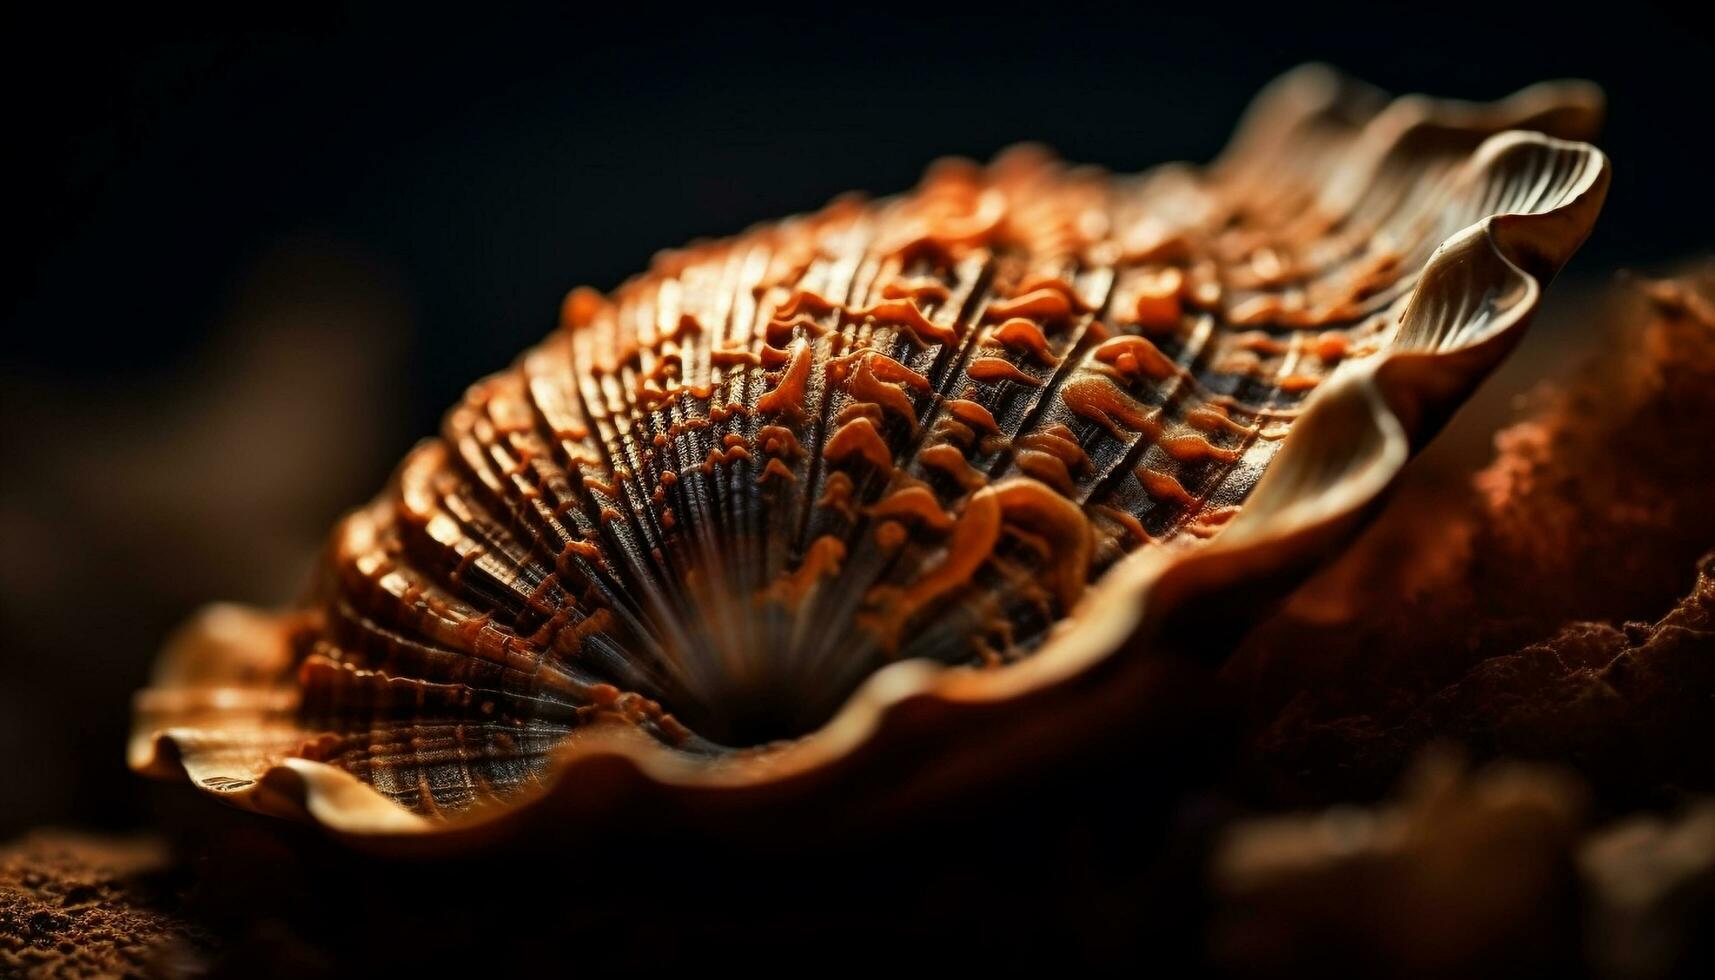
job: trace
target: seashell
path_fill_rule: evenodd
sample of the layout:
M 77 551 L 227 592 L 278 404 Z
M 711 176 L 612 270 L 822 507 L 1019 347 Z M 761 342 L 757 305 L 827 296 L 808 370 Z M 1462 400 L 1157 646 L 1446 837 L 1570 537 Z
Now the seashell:
M 633 805 L 743 822 L 760 807 L 839 813 L 930 799 L 1089 740 L 1137 704 L 1163 617 L 1296 567 L 1350 528 L 1420 442 L 1516 340 L 1543 287 L 1590 230 L 1608 185 L 1607 159 L 1585 143 L 1599 116 L 1600 94 L 1576 82 L 1537 86 L 1487 106 L 1408 97 L 1395 101 L 1313 65 L 1266 89 L 1226 152 L 1206 170 L 1177 165 L 1118 179 L 1020 148 L 987 165 L 938 162 L 914 192 L 869 204 L 842 198 L 821 211 L 667 254 L 608 297 L 581 287 L 565 299 L 561 328 L 506 370 L 474 384 L 434 438 L 413 449 L 382 496 L 340 522 L 304 602 L 281 614 L 215 606 L 171 642 L 137 708 L 131 763 L 257 811 L 304 817 L 357 840 L 518 825 L 529 814 L 596 820 Z

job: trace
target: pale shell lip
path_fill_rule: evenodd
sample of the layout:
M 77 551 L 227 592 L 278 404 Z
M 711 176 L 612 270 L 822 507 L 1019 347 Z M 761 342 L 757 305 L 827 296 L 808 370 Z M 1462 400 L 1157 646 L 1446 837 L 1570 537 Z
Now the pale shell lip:
M 548 790 L 506 808 L 480 808 L 446 821 L 407 812 L 358 778 L 330 765 L 283 756 L 298 733 L 265 724 L 295 697 L 291 689 L 254 686 L 282 652 L 274 616 L 216 606 L 163 654 L 150 689 L 139 692 L 129 762 L 136 771 L 161 778 L 186 780 L 232 804 L 257 812 L 308 820 L 345 839 L 375 844 L 426 836 L 441 840 L 495 831 L 542 807 L 591 816 L 642 794 L 680 793 L 693 802 L 721 808 L 778 800 L 827 785 L 831 770 L 861 765 L 865 749 L 907 737 L 931 711 L 942 730 L 956 732 L 1000 706 L 1023 711 L 1025 701 L 1053 701 L 1067 682 L 1101 664 L 1116 672 L 1148 660 L 1144 641 L 1163 616 L 1185 599 L 1291 565 L 1340 536 L 1384 489 L 1435 425 L 1516 343 L 1537 303 L 1543 285 L 1583 241 L 1598 214 L 1610 179 L 1607 158 L 1590 145 L 1510 129 L 1487 138 L 1463 165 L 1469 175 L 1511 165 L 1534 167 L 1535 182 L 1444 241 L 1424 266 L 1389 349 L 1342 365 L 1315 394 L 1238 517 L 1203 547 L 1186 553 L 1146 548 L 1124 559 L 1094 584 L 1037 653 L 1009 667 L 980 671 L 908 660 L 872 674 L 823 728 L 737 766 L 694 762 L 653 741 L 596 728 L 559 749 Z M 1600 92 L 1586 83 L 1546 83 L 1487 106 L 1404 97 L 1371 118 L 1361 136 L 1372 172 L 1411 137 L 1429 130 L 1479 133 L 1552 121 L 1562 132 L 1588 133 L 1600 114 Z M 1287 135 L 1288 123 L 1381 99 L 1379 94 L 1314 64 L 1288 74 L 1261 95 L 1221 167 L 1243 168 Z M 253 738 L 244 748 L 278 748 L 273 765 L 244 767 L 232 752 L 232 724 L 249 718 Z M 1324 190 L 1337 198 L 1354 190 L 1338 180 Z M 579 792 L 591 777 L 611 792 Z

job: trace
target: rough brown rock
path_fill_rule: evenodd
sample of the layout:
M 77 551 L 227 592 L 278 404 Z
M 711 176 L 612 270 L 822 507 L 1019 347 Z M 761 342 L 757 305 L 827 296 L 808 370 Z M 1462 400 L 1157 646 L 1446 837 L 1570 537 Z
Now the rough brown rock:
M 1281 612 L 1252 633 L 1224 671 L 1252 723 L 1250 769 L 1267 797 L 1297 803 L 1378 795 L 1428 740 L 1453 738 L 1483 757 L 1509 755 L 1569 762 L 1591 779 L 1600 797 L 1619 806 L 1670 803 L 1687 791 L 1715 788 L 1715 762 L 1685 745 L 1715 743 L 1709 700 L 1715 693 L 1715 596 L 1706 555 L 1715 544 L 1715 454 L 1709 453 L 1705 427 L 1715 408 L 1715 275 L 1715 266 L 1683 279 L 1623 286 L 1606 335 L 1574 380 L 1539 389 L 1527 417 L 1495 433 L 1493 458 L 1476 470 L 1415 468 L 1377 522 L 1340 559 L 1293 595 Z
M 206 933 L 184 917 L 162 845 L 149 838 L 98 838 L 60 831 L 38 831 L 0 849 L 0 975 L 36 978 L 182 976 L 199 974 L 210 944 Z
M 1574 924 L 1572 853 L 1584 811 L 1583 788 L 1574 776 L 1543 767 L 1505 766 L 1467 776 L 1452 758 L 1433 755 L 1415 770 L 1397 802 L 1373 810 L 1344 806 L 1313 814 L 1262 817 L 1235 823 L 1214 856 L 1213 883 L 1221 904 L 1214 923 L 1215 956 L 1242 973 L 1262 975 L 1380 975 L 1420 977 L 1508 975 L 1521 970 L 1531 974 L 1576 960 L 1565 939 Z

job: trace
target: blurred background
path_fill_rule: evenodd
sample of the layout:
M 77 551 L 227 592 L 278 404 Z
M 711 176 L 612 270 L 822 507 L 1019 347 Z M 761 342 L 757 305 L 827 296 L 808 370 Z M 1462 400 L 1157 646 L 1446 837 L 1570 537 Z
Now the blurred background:
M 909 187 L 929 160 L 952 153 L 986 159 L 1013 141 L 1041 140 L 1068 158 L 1124 171 L 1216 154 L 1250 96 L 1273 76 L 1305 60 L 1324 60 L 1384 88 L 1487 100 L 1548 77 L 1587 77 L 1607 88 L 1610 120 L 1601 142 L 1616 164 L 1607 211 L 1544 315 L 1545 328 L 1620 267 L 1650 268 L 1712 245 L 1705 182 L 1715 46 L 1688 15 L 1634 1 L 1601 18 L 1498 4 L 1434 3 L 1394 20 L 1344 4 L 1277 4 L 1266 17 L 1216 3 L 1087 11 L 1065 3 L 957 17 L 932 4 L 912 13 L 667 11 L 627 5 L 598 14 L 509 9 L 447 20 L 417 10 L 310 2 L 283 7 L 109 15 L 8 11 L 0 35 L 9 170 L 0 393 L 0 840 L 41 822 L 121 829 L 144 819 L 146 790 L 122 765 L 130 701 L 166 631 L 200 604 L 221 599 L 273 604 L 290 600 L 337 513 L 369 496 L 465 386 L 553 328 L 561 296 L 578 283 L 608 288 L 645 267 L 654 250 L 812 207 L 853 188 L 880 195 Z

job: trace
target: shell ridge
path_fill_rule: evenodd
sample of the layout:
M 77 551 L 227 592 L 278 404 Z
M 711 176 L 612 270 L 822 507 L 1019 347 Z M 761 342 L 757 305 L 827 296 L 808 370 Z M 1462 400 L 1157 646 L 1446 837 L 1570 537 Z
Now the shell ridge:
M 804 456 L 802 479 L 806 492 L 797 498 L 802 509 L 784 566 L 774 579 L 805 569 L 819 541 L 828 535 L 826 525 L 818 522 L 819 501 L 828 486 L 828 450 L 839 393 L 828 370 L 831 359 L 842 351 L 858 349 L 869 318 L 850 318 L 844 314 L 853 307 L 866 306 L 872 280 L 862 276 L 877 241 L 886 235 L 887 212 L 861 223 L 861 237 L 852 244 L 848 271 L 837 287 L 822 282 L 818 294 L 822 311 L 813 318 L 821 328 L 819 336 L 799 339 L 811 352 L 816 395 L 814 411 L 798 421 Z M 809 613 L 803 600 L 782 602 L 791 625 L 784 638 L 785 657 L 780 672 L 787 676 L 802 676 L 806 670 L 814 670 L 822 653 L 810 635 L 820 621 Z M 835 581 L 850 568 L 843 551 L 836 560 Z M 794 301 L 802 298 L 805 280 L 800 278 L 790 288 Z M 818 592 L 808 609 L 813 610 L 822 593 L 820 576 L 809 586 Z M 828 266 L 829 276 L 837 266 Z
M 1206 401 L 1213 393 L 1202 387 L 1192 369 L 1210 353 L 1216 326 L 1214 316 L 1200 316 L 1187 343 L 1173 361 L 1175 368 L 1175 386 L 1168 398 L 1195 397 Z M 1088 490 L 1085 499 L 1095 505 L 1108 505 L 1118 491 L 1118 485 L 1141 465 L 1143 457 L 1154 444 L 1140 435 L 1131 441 L 1114 461 L 1100 470 Z M 1152 534 L 1150 543 L 1160 543 Z M 1120 510 L 1129 514 L 1130 509 L 1120 506 Z
M 639 590 L 646 602 L 659 603 L 663 598 L 647 586 L 648 570 L 638 568 L 637 549 L 614 526 L 622 522 L 608 518 L 610 513 L 620 513 L 602 500 L 603 495 L 630 508 L 629 498 L 622 501 L 591 486 L 590 470 L 599 468 L 602 474 L 612 479 L 613 465 L 601 416 L 590 402 L 590 392 L 578 384 L 565 386 L 566 405 L 586 435 L 578 441 L 586 453 L 576 456 L 561 448 L 567 462 L 580 468 L 570 510 L 581 514 L 584 534 L 612 541 L 614 546 L 603 550 L 603 567 L 587 566 L 592 584 L 608 583 L 597 588 L 606 608 L 622 619 L 631 642 L 629 649 L 655 668 L 650 686 L 666 694 L 678 685 L 668 677 L 659 674 L 659 670 L 673 667 L 665 645 L 655 631 L 656 618 L 650 616 L 646 607 L 633 606 L 627 599 L 626 581 L 646 586 Z M 577 365 L 599 362 L 590 347 L 609 317 L 605 309 L 598 320 L 579 330 L 565 343 L 564 354 L 570 378 L 583 376 Z
M 822 465 L 828 426 L 833 400 L 825 384 L 825 367 L 821 373 L 823 382 L 811 427 L 803 433 L 805 439 L 801 440 L 805 453 L 804 486 L 813 490 L 802 499 L 813 500 L 823 483 Z M 799 518 L 799 527 L 794 537 L 793 555 L 788 555 L 788 564 L 795 558 L 799 563 L 810 547 L 815 516 L 815 506 L 803 506 Z M 846 331 L 855 325 L 841 325 L 836 314 L 833 327 L 817 322 L 831 351 L 837 337 L 846 344 Z M 848 282 L 840 304 L 830 303 L 830 308 L 851 303 L 853 283 Z M 792 291 L 795 297 L 800 294 L 804 284 L 801 277 L 793 283 Z M 865 238 L 863 247 L 867 249 L 878 231 L 873 231 Z M 753 330 L 753 336 L 761 343 L 761 335 Z M 819 364 L 825 366 L 827 356 L 825 352 Z M 831 308 L 821 316 L 827 316 L 836 312 Z
M 933 436 L 935 425 L 947 416 L 947 404 L 953 397 L 953 390 L 965 363 L 979 344 L 978 331 L 972 328 L 991 299 L 991 290 L 996 271 L 994 256 L 987 256 L 981 262 L 981 267 L 971 278 L 971 286 L 960 303 L 953 322 L 962 327 L 959 345 L 947 349 L 946 363 L 939 366 L 931 376 L 931 391 L 925 398 L 925 406 L 916 420 L 916 431 L 911 441 L 896 459 L 896 465 L 902 470 L 919 465 L 919 454 Z
M 649 549 L 657 547 L 653 542 L 637 542 L 633 534 L 643 530 L 635 515 L 635 504 L 622 480 L 617 478 L 613 443 L 624 438 L 608 404 L 602 382 L 612 380 L 606 370 L 598 370 L 603 360 L 592 347 L 616 325 L 615 314 L 608 308 L 593 324 L 575 334 L 568 351 L 572 377 L 585 379 L 586 383 L 571 385 L 570 394 L 581 415 L 591 421 L 589 445 L 597 457 L 592 463 L 612 483 L 592 489 L 586 474 L 585 506 L 601 538 L 611 545 L 603 553 L 619 559 L 613 570 L 641 601 L 632 618 L 642 637 L 649 637 L 652 651 L 660 654 L 660 664 L 678 673 L 684 666 L 671 652 L 681 638 L 672 633 L 677 620 L 669 614 L 672 587 L 663 588 L 654 563 L 648 560 Z M 619 588 L 614 595 L 625 595 L 627 590 Z

